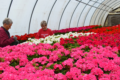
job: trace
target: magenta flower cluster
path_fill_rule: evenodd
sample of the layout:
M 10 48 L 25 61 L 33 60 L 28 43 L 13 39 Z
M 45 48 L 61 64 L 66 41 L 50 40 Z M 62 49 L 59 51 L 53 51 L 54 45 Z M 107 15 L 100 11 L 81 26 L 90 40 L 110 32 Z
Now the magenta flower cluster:
M 74 48 L 70 50 L 65 49 L 63 45 L 62 47 L 61 45 L 57 43 L 53 45 L 45 44 L 34 45 L 36 44 L 30 45 L 26 44 L 14 46 L 8 46 L 4 48 L 0 48 L 0 80 L 120 80 L 120 56 L 119 58 L 117 54 L 118 52 L 118 48 L 116 47 L 108 47 L 110 46 L 105 47 L 99 46 L 95 47 L 91 45 L 86 44 L 76 48 Z

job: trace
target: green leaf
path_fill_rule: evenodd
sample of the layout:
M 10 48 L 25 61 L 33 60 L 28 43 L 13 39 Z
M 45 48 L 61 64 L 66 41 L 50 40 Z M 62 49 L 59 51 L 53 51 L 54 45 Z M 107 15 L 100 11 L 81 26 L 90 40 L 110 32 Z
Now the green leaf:
M 39 70 L 39 67 L 35 67 L 36 70 Z
M 61 72 L 64 76 L 66 74 L 67 70 L 62 70 Z
M 86 51 L 84 52 L 89 52 L 90 50 L 90 49 L 87 45 L 86 47 L 81 49 L 82 50 Z
M 0 62 L 4 62 L 5 60 L 2 58 L 0 58 Z
M 10 64 L 10 66 L 16 67 L 15 66 L 19 65 L 19 62 L 15 60 L 13 60 Z
M 49 67 L 52 69 L 54 69 L 54 65 L 56 64 L 53 64 Z
M 86 74 L 90 74 L 91 70 L 89 70 L 87 71 L 83 72 Z
M 41 55 L 35 54 L 31 56 L 29 54 L 27 57 L 29 61 L 33 60 L 34 58 L 38 58 L 43 56 Z

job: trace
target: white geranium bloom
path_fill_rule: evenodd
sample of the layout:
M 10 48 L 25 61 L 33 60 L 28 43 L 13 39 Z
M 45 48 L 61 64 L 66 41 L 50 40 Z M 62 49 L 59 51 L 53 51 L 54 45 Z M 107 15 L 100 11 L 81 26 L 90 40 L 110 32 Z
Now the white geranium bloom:
M 48 44 L 52 44 L 53 42 L 48 40 L 47 42 Z
M 31 38 L 28 38 L 28 40 L 31 40 Z

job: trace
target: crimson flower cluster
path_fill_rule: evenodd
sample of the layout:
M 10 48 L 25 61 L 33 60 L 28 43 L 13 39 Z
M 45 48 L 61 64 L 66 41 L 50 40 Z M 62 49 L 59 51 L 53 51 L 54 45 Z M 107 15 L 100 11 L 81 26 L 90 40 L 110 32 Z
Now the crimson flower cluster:
M 98 28 L 96 29 L 97 28 L 91 29 L 88 31 L 82 31 L 85 32 L 90 32 L 101 33 L 112 34 L 119 33 L 120 35 L 120 23 L 119 25 L 107 27 Z
M 99 34 L 92 34 L 88 36 L 81 36 L 72 38 L 66 39 L 61 38 L 60 40 L 60 44 L 65 46 L 66 45 L 74 44 L 75 46 L 75 44 L 80 46 L 81 45 L 87 44 L 95 46 L 99 46 L 100 45 L 104 47 L 107 46 L 114 47 L 118 47 L 120 51 L 120 35 L 118 33 L 114 34 L 107 34 L 103 33 L 101 34 L 97 33 Z
M 96 25 L 91 25 L 89 26 L 80 27 L 70 28 L 58 30 L 53 30 L 54 34 L 57 33 L 63 33 L 72 32 L 76 32 L 88 30 L 95 28 L 98 28 L 102 26 Z

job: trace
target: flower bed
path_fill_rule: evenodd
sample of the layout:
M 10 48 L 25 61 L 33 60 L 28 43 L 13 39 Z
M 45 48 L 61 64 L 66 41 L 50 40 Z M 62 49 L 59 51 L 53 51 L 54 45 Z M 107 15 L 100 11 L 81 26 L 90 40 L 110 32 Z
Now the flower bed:
M 61 38 L 60 43 L 62 45 L 66 46 L 67 47 L 71 45 L 73 47 L 77 45 L 78 46 L 82 45 L 87 44 L 95 46 L 99 46 L 100 45 L 104 47 L 107 46 L 114 47 L 118 47 L 120 51 L 120 35 L 116 33 L 117 34 L 108 34 L 102 33 L 104 34 L 92 34 L 88 36 L 82 36 L 71 38 L 65 39 Z
M 109 47 L 105 47 L 105 48 L 101 46 L 95 47 L 91 45 L 83 45 L 79 47 L 71 49 L 67 49 L 57 43 L 52 46 L 48 44 L 42 44 L 42 43 L 38 45 L 30 45 L 26 44 L 14 46 L 8 46 L 4 48 L 0 48 L 0 79 L 3 80 L 17 80 L 15 79 L 22 80 L 120 80 L 120 58 L 117 56 L 118 50 L 116 47 L 112 48 L 108 46 Z
M 79 30 L 79 32 L 83 31 L 87 31 L 91 29 L 92 29 L 96 28 L 94 29 L 99 28 L 102 26 L 96 25 L 92 25 L 90 26 L 80 27 L 74 28 L 70 28 L 59 30 L 53 30 L 53 33 L 56 35 L 63 34 L 71 32 L 78 32 Z M 20 43 L 27 41 L 25 40 L 28 40 L 28 38 L 35 38 L 35 37 L 37 33 L 32 33 L 34 34 L 30 33 L 32 34 L 28 34 L 22 35 L 20 36 L 16 35 L 17 39 L 21 42 Z M 12 35 L 12 37 L 13 37 L 13 36 Z
M 95 29 L 91 29 L 88 31 L 81 31 L 84 32 L 90 32 L 101 33 L 112 34 L 119 33 L 120 35 L 120 25 L 115 25 L 117 26 L 104 27 Z
M 80 27 L 70 28 L 58 30 L 53 30 L 53 33 L 56 34 L 60 34 L 63 33 L 61 34 L 71 32 L 76 32 L 87 31 L 91 29 L 95 29 L 100 28 L 103 26 L 95 25 L 92 25 L 88 26 Z
M 0 48 L 0 80 L 120 80 L 120 37 L 118 32 L 119 30 L 119 26 L 116 26 L 111 28 L 109 27 L 104 28 L 104 29 L 108 29 L 108 32 L 113 30 L 117 30 L 112 33 L 106 34 L 107 32 L 105 31 L 96 34 L 86 33 L 67 33 L 59 35 L 55 35 L 47 37 L 44 39 L 40 39 L 38 40 L 34 39 L 29 39 L 32 43 L 30 46 L 29 43 L 20 44 L 15 46 L 9 46 L 2 48 Z M 23 41 L 27 40 L 30 36 L 32 38 L 37 34 L 35 33 L 36 34 L 31 34 L 21 37 L 17 36 L 20 41 L 22 37 Z M 56 43 L 60 41 L 60 44 Z M 95 32 L 92 29 L 91 31 Z M 89 31 L 85 31 L 83 32 L 87 32 Z
M 53 30 L 54 34 L 56 35 L 63 34 L 71 32 L 78 32 L 82 33 L 80 32 L 84 33 L 88 33 L 92 32 L 97 33 L 104 33 L 111 34 L 120 33 L 120 25 L 118 25 L 110 27 L 103 27 L 96 25 L 91 26 L 93 25 L 89 26 L 75 28 L 70 28 L 59 30 Z M 21 43 L 26 41 L 27 40 L 29 39 L 27 38 L 35 38 L 35 37 L 37 33 L 32 33 L 34 34 L 27 34 L 19 36 L 17 34 L 16 36 L 20 42 Z
M 36 39 L 32 38 L 34 39 L 30 38 L 29 37 L 28 41 L 24 42 L 25 43 L 34 44 L 32 43 L 36 44 L 43 43 L 53 44 L 57 42 L 60 42 L 60 38 L 68 38 L 76 36 L 76 37 L 81 36 L 87 36 L 91 34 L 96 34 L 94 33 L 81 33 L 73 32 L 75 33 L 70 32 L 65 34 L 55 35 L 49 36 L 44 39 L 45 38 Z M 22 44 L 23 44 L 23 43 L 22 43 Z

